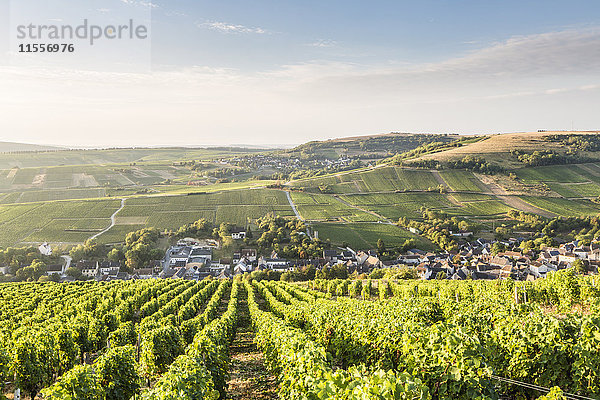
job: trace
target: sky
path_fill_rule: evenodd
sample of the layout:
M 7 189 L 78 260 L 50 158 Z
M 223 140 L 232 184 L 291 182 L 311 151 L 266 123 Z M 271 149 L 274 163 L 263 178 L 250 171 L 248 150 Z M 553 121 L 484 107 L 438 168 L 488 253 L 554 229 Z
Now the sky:
M 251 145 L 276 147 L 338 137 L 397 132 L 452 133 L 470 134 L 546 130 L 600 130 L 600 2 L 588 0 L 494 0 L 346 1 L 330 0 L 277 1 L 119 0 L 49 0 L 41 8 L 36 0 L 0 0 L 0 71 L 0 140 L 72 146 Z M 74 54 L 17 54 L 16 28 L 17 24 L 74 24 L 85 19 L 103 26 L 131 20 L 148 26 L 150 33 L 146 40 L 100 40 L 93 46 L 77 41 Z M 63 43 L 70 41 L 49 39 L 44 42 Z

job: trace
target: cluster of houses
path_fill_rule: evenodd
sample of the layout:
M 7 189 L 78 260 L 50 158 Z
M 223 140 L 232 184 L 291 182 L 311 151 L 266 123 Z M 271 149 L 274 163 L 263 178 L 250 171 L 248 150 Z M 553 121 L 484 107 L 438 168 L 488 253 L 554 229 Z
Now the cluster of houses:
M 320 158 L 311 160 L 302 160 L 298 158 L 290 157 L 280 157 L 272 155 L 262 154 L 250 155 L 242 157 L 236 157 L 229 159 L 221 159 L 217 161 L 222 165 L 249 166 L 255 169 L 267 168 L 271 168 L 279 170 L 294 170 L 303 169 L 308 167 L 313 168 L 335 168 L 346 167 L 351 163 L 352 159 L 344 155 L 341 156 L 337 159 Z
M 411 266 L 417 269 L 418 275 L 423 279 L 434 279 L 441 273 L 449 279 L 495 279 L 534 280 L 540 278 L 545 278 L 547 273 L 571 267 L 576 260 L 582 260 L 588 271 L 597 271 L 600 264 L 600 242 L 593 242 L 588 246 L 579 245 L 578 241 L 564 243 L 557 247 L 543 247 L 540 252 L 528 251 L 523 252 L 518 249 L 520 239 L 512 239 L 502 244 L 515 250 L 501 252 L 493 254 L 492 247 L 493 243 L 484 239 L 479 239 L 462 246 L 458 252 L 452 253 L 427 253 L 417 249 L 410 250 L 395 263 Z
M 146 267 L 126 272 L 117 261 L 90 261 L 84 260 L 73 263 L 69 266 L 78 269 L 83 277 L 100 281 L 159 278 L 188 279 L 199 280 L 209 276 L 217 278 L 229 278 L 235 275 L 268 270 L 283 272 L 310 265 L 320 269 L 342 264 L 349 273 L 370 273 L 373 269 L 406 266 L 414 268 L 421 279 L 495 279 L 532 280 L 545 277 L 550 272 L 571 267 L 577 259 L 583 262 L 587 270 L 597 272 L 600 266 L 600 241 L 594 241 L 588 246 L 581 245 L 576 241 L 564 243 L 557 247 L 543 247 L 541 251 L 521 251 L 519 247 L 522 239 L 511 239 L 499 243 L 510 250 L 494 254 L 493 247 L 495 241 L 479 239 L 462 244 L 458 251 L 432 253 L 413 248 L 393 261 L 382 261 L 375 250 L 355 251 L 351 248 L 329 249 L 323 251 L 322 257 L 298 260 L 281 259 L 274 251 L 269 257 L 259 256 L 256 249 L 248 248 L 234 252 L 232 258 L 213 260 L 214 245 L 201 244 L 193 239 L 184 239 L 167 250 L 164 259 L 151 261 Z M 49 265 L 46 275 L 58 275 L 63 281 L 74 280 L 66 272 L 67 265 Z M 245 230 L 234 231 L 231 235 L 245 235 Z M 40 246 L 40 251 L 48 250 Z

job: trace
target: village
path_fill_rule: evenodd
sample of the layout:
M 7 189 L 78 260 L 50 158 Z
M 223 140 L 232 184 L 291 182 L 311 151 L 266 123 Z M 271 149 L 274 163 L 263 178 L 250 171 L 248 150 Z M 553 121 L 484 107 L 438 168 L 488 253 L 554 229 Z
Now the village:
M 321 257 L 305 259 L 287 259 L 279 257 L 276 252 L 262 256 L 256 248 L 243 248 L 232 253 L 230 258 L 213 258 L 215 246 L 192 238 L 184 238 L 168 248 L 163 259 L 150 261 L 145 267 L 127 271 L 120 262 L 105 260 L 81 260 L 73 263 L 65 256 L 65 264 L 48 265 L 46 273 L 52 280 L 66 282 L 80 279 L 102 281 L 161 278 L 199 280 L 209 277 L 217 279 L 229 279 L 236 275 L 241 275 L 257 271 L 272 272 L 269 279 L 278 278 L 284 273 L 299 270 L 311 265 L 316 271 L 329 269 L 335 266 L 349 275 L 369 274 L 378 269 L 403 268 L 412 272 L 411 276 L 420 279 L 484 280 L 507 279 L 530 281 L 546 277 L 549 272 L 575 267 L 580 273 L 597 273 L 600 265 L 600 241 L 592 241 L 590 245 L 581 245 L 576 241 L 563 243 L 556 247 L 542 247 L 540 251 L 523 251 L 519 246 L 524 239 L 512 238 L 502 241 L 479 239 L 464 242 L 456 252 L 427 252 L 414 247 L 393 260 L 381 260 L 377 251 L 372 249 L 356 250 L 350 248 L 324 249 Z M 238 241 L 245 238 L 246 232 L 240 228 L 231 231 L 232 239 Z M 52 250 L 46 243 L 38 247 L 41 253 L 48 254 Z M 0 267 L 0 273 L 6 274 L 9 267 Z M 74 276 L 73 269 L 79 272 Z

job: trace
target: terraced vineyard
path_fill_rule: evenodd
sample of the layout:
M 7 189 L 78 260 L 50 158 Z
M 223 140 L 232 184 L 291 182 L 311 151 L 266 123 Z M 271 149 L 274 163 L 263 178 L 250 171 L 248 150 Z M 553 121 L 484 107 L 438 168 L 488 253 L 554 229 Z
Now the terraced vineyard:
M 128 400 L 139 394 L 144 399 L 213 399 L 229 397 L 230 347 L 239 323 L 252 325 L 241 330 L 251 329 L 265 366 L 241 386 L 237 381 L 230 387 L 241 397 L 258 380 L 271 383 L 281 399 L 371 399 L 468 399 L 535 398 L 556 385 L 567 392 L 593 398 L 600 394 L 599 360 L 595 351 L 600 345 L 600 324 L 599 291 L 592 278 L 578 278 L 569 269 L 535 282 L 486 281 L 312 281 L 306 286 L 281 282 L 152 280 L 127 282 L 54 284 L 46 283 L 0 284 L 0 382 L 8 382 L 3 393 L 18 387 L 33 398 L 41 392 L 46 399 L 103 399 Z

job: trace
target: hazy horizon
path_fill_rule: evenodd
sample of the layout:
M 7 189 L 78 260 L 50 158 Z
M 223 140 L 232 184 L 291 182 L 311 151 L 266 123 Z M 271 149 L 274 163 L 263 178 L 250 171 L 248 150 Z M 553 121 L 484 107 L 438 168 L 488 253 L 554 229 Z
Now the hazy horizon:
M 72 55 L 22 56 L 7 52 L 13 62 L 0 67 L 0 140 L 33 143 L 73 144 L 83 147 L 181 146 L 215 146 L 245 143 L 257 146 L 280 147 L 314 140 L 392 132 L 481 134 L 539 130 L 593 130 L 599 127 L 596 109 L 600 99 L 600 4 L 581 1 L 509 1 L 498 3 L 471 1 L 456 3 L 434 1 L 412 2 L 289 2 L 258 1 L 251 4 L 240 1 L 199 4 L 190 0 L 167 1 L 113 0 L 82 2 L 55 0 L 52 7 L 38 8 L 33 0 L 12 1 L 11 24 L 32 22 L 54 24 L 82 21 L 83 16 L 109 22 L 135 19 L 151 23 L 150 43 L 131 59 L 126 47 L 100 43 L 90 50 L 79 45 Z

